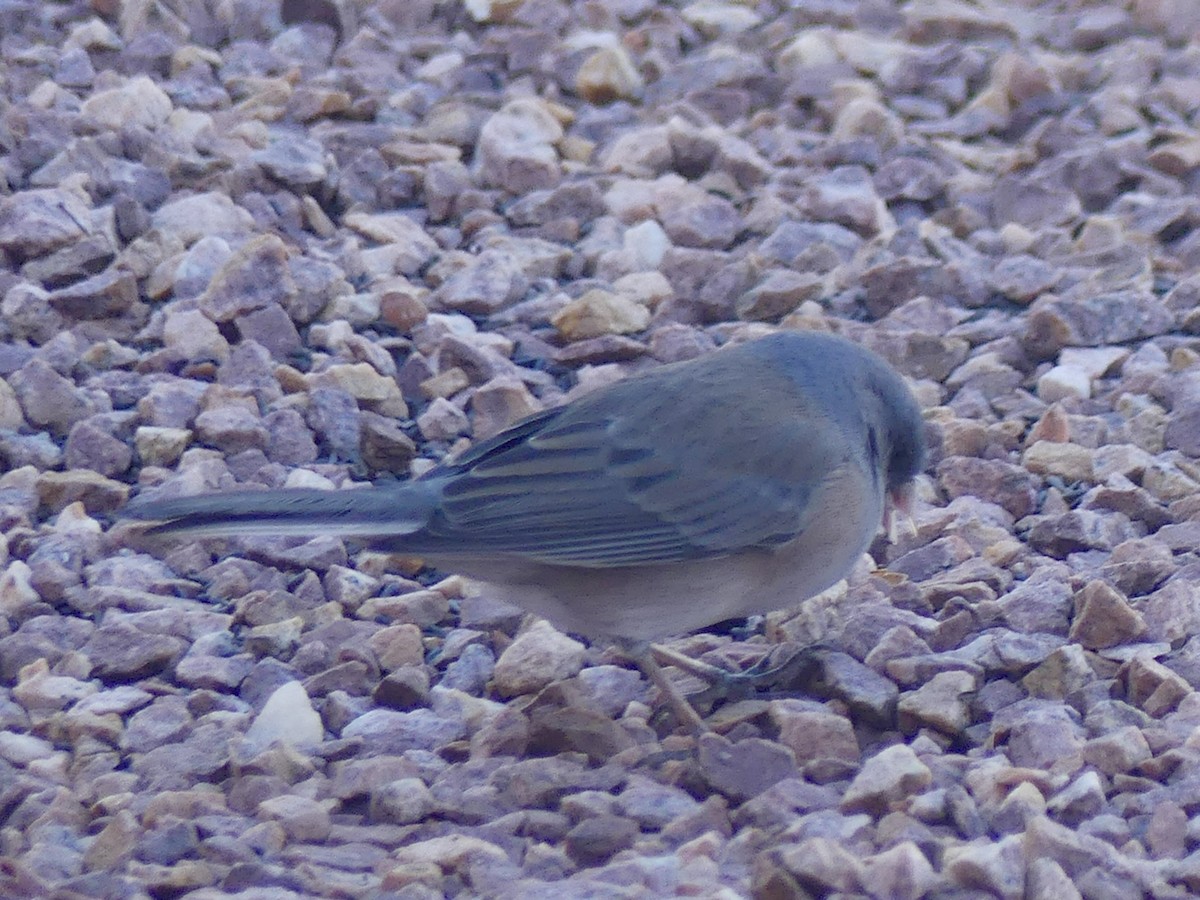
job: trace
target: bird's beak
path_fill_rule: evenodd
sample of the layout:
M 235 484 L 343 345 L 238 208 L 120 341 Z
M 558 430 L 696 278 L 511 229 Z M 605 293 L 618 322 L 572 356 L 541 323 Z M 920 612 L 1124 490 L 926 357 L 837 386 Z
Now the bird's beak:
M 911 514 L 914 497 L 914 486 L 911 482 L 907 484 L 888 492 L 883 519 L 883 527 L 890 543 L 896 543 L 899 537 L 904 536 L 914 537 L 917 533 Z

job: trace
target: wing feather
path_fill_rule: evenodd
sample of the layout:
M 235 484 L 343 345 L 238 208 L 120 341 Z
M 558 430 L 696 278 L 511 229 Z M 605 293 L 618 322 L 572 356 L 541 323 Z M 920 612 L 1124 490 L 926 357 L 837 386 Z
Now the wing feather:
M 608 567 L 725 555 L 747 547 L 770 547 L 795 537 L 805 528 L 809 500 L 820 481 L 848 461 L 845 440 L 782 385 L 771 370 L 747 373 L 733 353 L 719 353 L 697 382 L 695 370 L 684 380 L 669 366 L 605 392 L 593 403 L 586 397 L 572 405 L 542 412 L 468 451 L 463 457 L 426 475 L 441 483 L 441 503 L 423 532 L 405 537 L 406 549 L 441 555 L 491 553 L 566 565 Z M 747 398 L 742 378 L 753 377 L 761 390 Z

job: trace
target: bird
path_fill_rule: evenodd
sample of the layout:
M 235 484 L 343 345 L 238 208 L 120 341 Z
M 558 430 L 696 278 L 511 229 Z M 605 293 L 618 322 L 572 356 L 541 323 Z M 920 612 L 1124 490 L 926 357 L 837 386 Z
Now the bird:
M 559 629 L 617 645 L 659 689 L 678 718 L 700 731 L 704 722 L 658 666 L 663 651 L 654 642 L 728 620 L 795 606 L 845 578 L 880 530 L 911 509 L 915 479 L 925 466 L 927 451 L 920 405 L 902 375 L 874 351 L 830 332 L 785 330 L 640 373 L 529 416 L 414 479 L 351 490 L 287 489 L 243 490 L 173 498 L 140 497 L 127 505 L 122 517 L 139 521 L 148 533 L 184 536 L 259 534 L 344 536 L 375 549 L 418 557 L 431 566 L 488 584 L 498 597 L 547 619 Z

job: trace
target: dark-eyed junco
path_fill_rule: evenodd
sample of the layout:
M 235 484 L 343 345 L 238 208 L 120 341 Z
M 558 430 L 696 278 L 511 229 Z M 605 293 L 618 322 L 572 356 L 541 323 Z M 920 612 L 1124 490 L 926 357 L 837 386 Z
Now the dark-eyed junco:
M 124 511 L 126 517 L 157 522 L 151 532 L 182 534 L 333 534 L 361 538 L 372 547 L 421 557 L 436 567 L 489 583 L 505 598 L 566 630 L 611 639 L 623 647 L 685 717 L 691 708 L 674 692 L 648 652 L 650 641 L 729 619 L 794 606 L 847 575 L 894 508 L 906 509 L 925 458 L 924 428 L 918 405 L 901 376 L 877 355 L 845 339 L 817 332 L 782 332 L 689 361 L 666 365 L 534 415 L 409 483 L 359 490 L 267 490 L 132 502 Z

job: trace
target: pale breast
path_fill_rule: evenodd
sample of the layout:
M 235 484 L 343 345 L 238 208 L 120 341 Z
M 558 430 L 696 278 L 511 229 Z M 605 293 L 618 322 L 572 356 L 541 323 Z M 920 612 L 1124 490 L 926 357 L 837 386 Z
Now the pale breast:
M 769 551 L 756 549 L 711 559 L 611 569 L 590 569 L 504 559 L 449 559 L 441 566 L 487 583 L 498 597 L 544 617 L 563 630 L 589 635 L 651 640 L 700 629 L 723 620 L 795 606 L 844 577 L 870 543 L 882 520 L 883 500 L 878 491 L 863 481 L 864 474 L 847 469 L 829 479 L 812 501 L 818 505 L 810 525 L 798 539 Z

